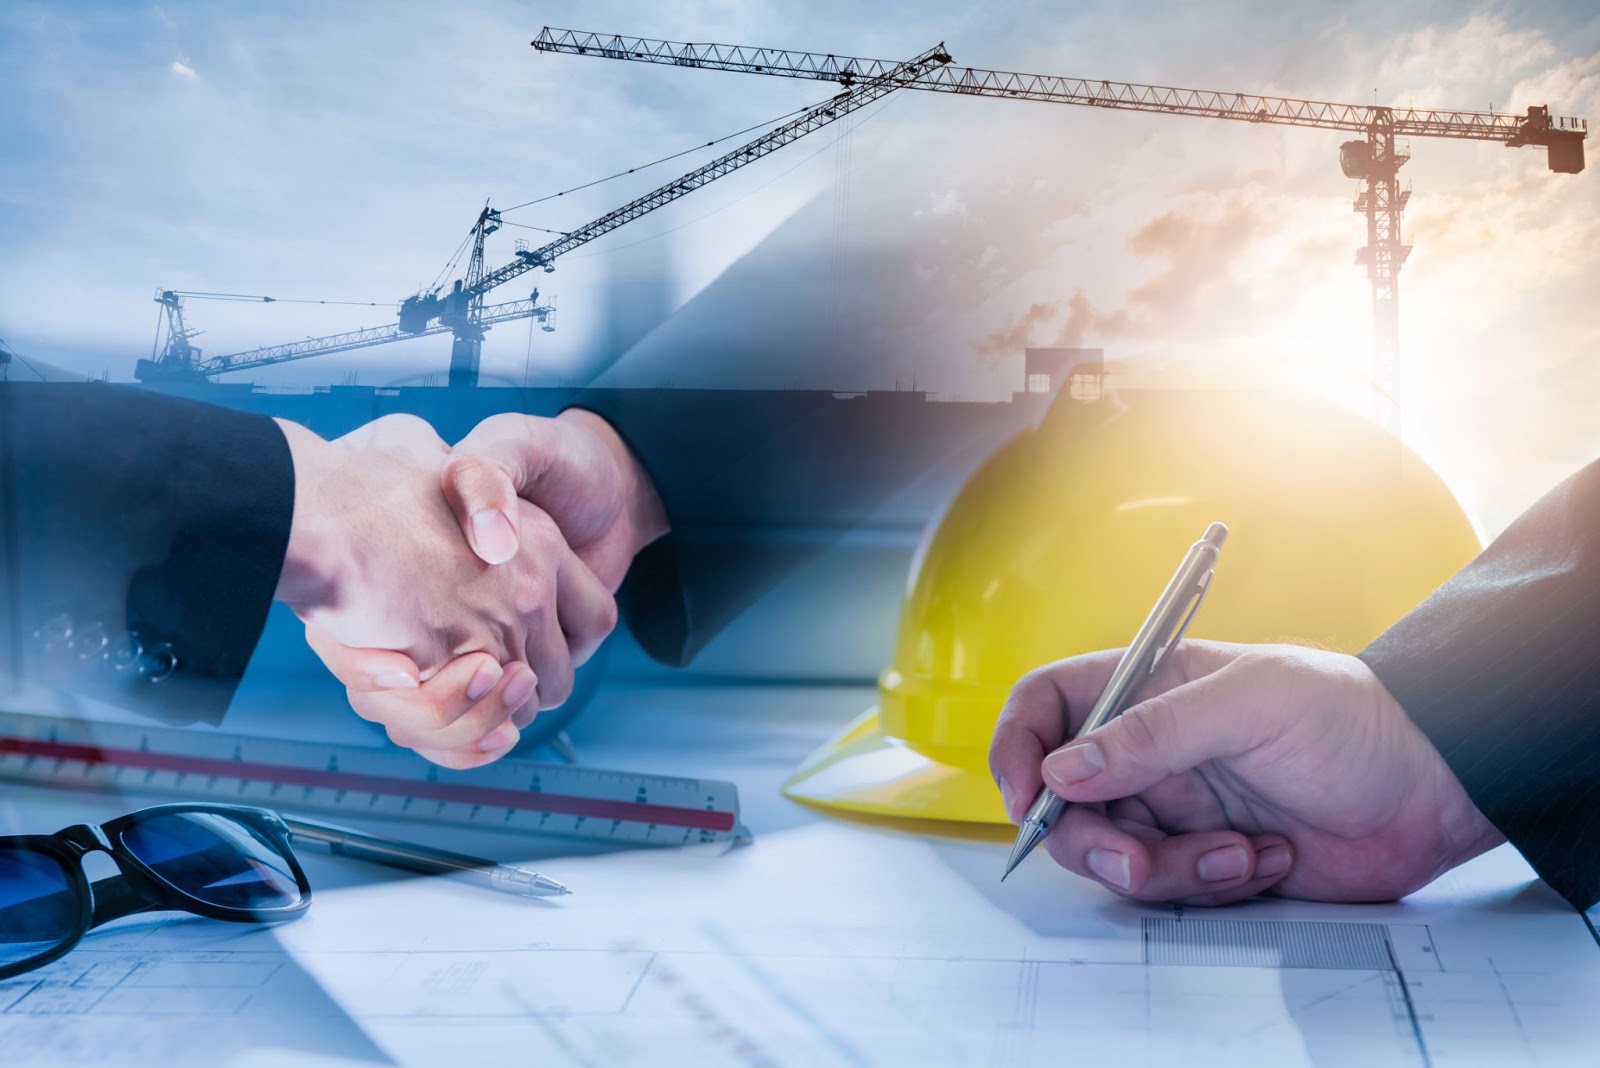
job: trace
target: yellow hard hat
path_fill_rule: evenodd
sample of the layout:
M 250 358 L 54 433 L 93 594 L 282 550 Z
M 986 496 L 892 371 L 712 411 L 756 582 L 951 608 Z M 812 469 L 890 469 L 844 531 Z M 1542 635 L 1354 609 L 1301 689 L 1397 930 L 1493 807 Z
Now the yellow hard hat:
M 1241 642 L 1293 642 L 1349 652 L 1364 646 L 1479 552 L 1480 541 L 1456 500 L 1431 468 L 1384 430 L 1323 400 L 1257 391 L 1151 390 L 1106 395 L 1092 404 L 1059 399 L 1038 427 L 1010 440 L 975 473 L 919 545 L 900 618 L 893 662 L 879 680 L 879 702 L 806 760 L 783 789 L 793 799 L 868 814 L 990 823 L 1008 823 L 987 767 L 987 747 L 1003 701 L 1023 673 L 1066 656 L 1128 644 L 1188 547 L 1215 519 L 1231 529 L 1210 594 L 1189 636 Z

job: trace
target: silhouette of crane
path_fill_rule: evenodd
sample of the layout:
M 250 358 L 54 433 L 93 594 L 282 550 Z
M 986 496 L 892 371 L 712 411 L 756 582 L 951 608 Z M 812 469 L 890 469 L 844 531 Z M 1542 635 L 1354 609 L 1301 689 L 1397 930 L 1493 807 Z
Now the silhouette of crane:
M 465 273 L 448 288 L 408 297 L 401 302 L 398 323 L 203 360 L 189 341 L 196 333 L 182 320 L 181 291 L 159 291 L 155 300 L 167 309 L 165 350 L 158 335 L 156 355 L 139 363 L 136 376 L 141 381 L 207 378 L 212 375 L 446 331 L 454 335 L 449 377 L 452 387 L 477 384 L 484 329 L 492 323 L 548 310 L 535 307 L 538 298 L 512 305 L 485 306 L 484 299 L 491 290 L 536 269 L 553 271 L 555 259 L 772 153 L 908 84 L 950 59 L 942 43 L 904 62 L 886 64 L 878 75 L 856 79 L 836 95 L 720 157 L 535 249 L 519 243 L 514 261 L 492 270 L 486 268 L 485 238 L 500 228 L 500 213 L 485 206 L 472 228 L 472 250 Z

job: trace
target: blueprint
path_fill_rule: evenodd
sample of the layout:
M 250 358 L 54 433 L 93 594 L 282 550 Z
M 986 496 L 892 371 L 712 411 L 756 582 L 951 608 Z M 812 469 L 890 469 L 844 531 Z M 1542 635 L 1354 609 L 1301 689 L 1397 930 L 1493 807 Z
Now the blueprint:
M 268 931 L 193 921 L 136 924 L 97 936 L 52 968 L 0 985 L 0 1042 L 8 1063 L 323 1064 L 535 1064 L 860 1065 L 1060 1065 L 1448 1065 L 1580 1062 L 1600 1045 L 1600 1026 L 1585 1009 L 1600 996 L 1600 951 L 1581 917 L 1562 907 L 1508 851 L 1496 851 L 1401 905 L 1337 907 L 1268 901 L 1224 910 L 1142 909 L 1039 862 L 998 885 L 1002 843 L 924 838 L 849 824 L 821 823 L 767 837 L 734 853 L 636 852 L 568 860 L 558 871 L 578 892 L 556 902 L 528 902 L 442 879 L 408 880 L 321 892 L 306 919 Z
M 375 826 L 377 830 L 529 862 L 576 892 L 549 902 L 514 898 L 450 880 L 399 877 L 387 870 L 302 849 L 316 898 L 305 918 L 271 930 L 192 919 L 131 920 L 91 935 L 76 951 L 48 968 L 0 984 L 0 1062 L 8 1068 L 37 1065 L 244 1066 L 311 1065 L 586 1066 L 1046 1066 L 1335 1066 L 1594 1065 L 1600 1037 L 1600 948 L 1584 919 L 1557 899 L 1510 849 L 1495 850 L 1394 906 L 1329 906 L 1266 900 L 1218 910 L 1137 907 L 1063 871 L 1040 854 L 1000 885 L 1005 837 L 945 837 L 822 817 L 779 798 L 778 785 L 801 755 L 870 693 L 685 689 L 620 695 L 579 722 L 579 751 L 601 764 L 736 780 L 757 841 L 729 852 L 682 850 L 573 855 L 572 845 L 489 833 L 469 842 L 454 828 Z M 7 786 L 0 789 L 0 834 L 111 816 L 151 801 Z

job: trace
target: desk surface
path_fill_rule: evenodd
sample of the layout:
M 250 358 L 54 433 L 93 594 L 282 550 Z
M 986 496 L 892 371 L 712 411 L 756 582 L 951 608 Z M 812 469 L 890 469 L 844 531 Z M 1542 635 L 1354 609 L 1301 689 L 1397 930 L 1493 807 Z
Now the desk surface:
M 416 879 L 304 851 L 317 899 L 306 919 L 272 930 L 185 919 L 128 922 L 92 936 L 63 962 L 0 986 L 0 1044 L 7 1066 L 38 1064 L 662 1064 L 731 1065 L 1126 1064 L 1425 1065 L 1589 1063 L 1600 1044 L 1600 1023 L 1584 1010 L 1600 997 L 1600 949 L 1588 929 L 1507 850 L 1493 852 L 1397 906 L 1319 906 L 1269 900 L 1220 911 L 1133 907 L 1041 860 L 999 885 L 1004 843 L 924 836 L 825 818 L 780 798 L 776 787 L 803 755 L 871 698 L 851 689 L 605 690 L 574 733 L 588 763 L 735 780 L 757 843 L 731 852 L 633 851 L 603 855 L 572 844 L 481 833 L 470 847 L 530 859 L 578 893 L 551 903 L 521 901 L 448 880 Z M 148 801 L 1 787 L 0 828 L 37 830 L 110 815 Z M 250 733 L 311 733 L 330 741 L 375 740 L 352 716 L 283 721 L 268 701 L 246 702 L 231 727 Z M 468 847 L 457 831 L 413 826 L 408 834 Z

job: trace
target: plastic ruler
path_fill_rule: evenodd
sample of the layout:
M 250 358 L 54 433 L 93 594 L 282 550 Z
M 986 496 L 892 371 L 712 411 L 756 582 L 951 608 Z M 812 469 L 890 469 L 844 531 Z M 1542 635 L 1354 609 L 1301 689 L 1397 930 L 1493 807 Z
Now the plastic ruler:
M 405 751 L 238 736 L 207 730 L 82 721 L 16 713 L 0 713 L 0 779 L 84 789 L 105 789 L 356 815 L 415 818 L 496 829 L 664 845 L 734 841 L 740 834 L 737 788 L 729 782 L 631 773 L 513 759 L 468 771 L 450 771 Z

